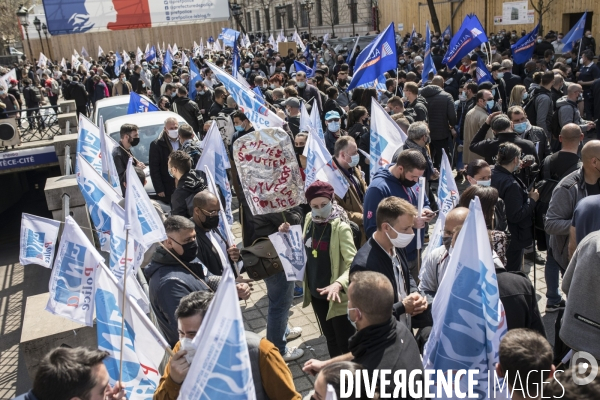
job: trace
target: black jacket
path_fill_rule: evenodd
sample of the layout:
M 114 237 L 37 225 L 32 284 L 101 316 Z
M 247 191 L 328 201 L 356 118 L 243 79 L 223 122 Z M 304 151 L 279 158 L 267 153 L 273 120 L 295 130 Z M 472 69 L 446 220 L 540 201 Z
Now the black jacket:
M 171 196 L 175 189 L 174 178 L 171 177 L 168 172 L 168 158 L 172 150 L 172 146 L 165 131 L 163 131 L 159 137 L 150 144 L 149 155 L 149 162 L 150 176 L 154 187 L 157 194 L 163 192 L 165 193 L 165 197 L 160 199 L 169 204 Z
M 195 277 L 176 260 L 161 247 L 159 247 L 153 257 L 149 265 L 144 269 L 144 273 L 149 285 L 149 297 L 152 308 L 155 314 L 160 328 L 170 346 L 173 347 L 179 339 L 177 327 L 177 320 L 175 316 L 175 311 L 179 304 L 181 298 L 195 291 L 200 291 L 209 290 L 207 286 Z M 199 278 L 203 279 L 204 275 L 199 264 L 187 264 Z
M 520 328 L 526 328 L 535 330 L 546 338 L 545 328 L 539 310 L 537 302 L 536 293 L 532 284 L 528 277 L 523 272 L 509 272 L 502 268 L 496 268 L 497 279 L 500 299 L 504 307 L 506 313 L 507 325 L 508 330 Z
M 80 82 L 70 81 L 67 87 L 67 96 L 64 97 L 67 99 L 76 101 L 76 107 L 82 107 L 86 106 L 88 100 L 88 96 L 85 86 Z
M 321 96 L 318 89 L 314 86 L 307 83 L 305 87 L 301 88 L 297 87 L 298 94 L 302 99 L 313 107 L 317 104 L 319 114 L 323 115 L 323 108 L 321 100 Z
M 218 253 L 209 237 L 207 232 L 197 225 L 195 225 L 196 236 L 198 244 L 198 248 L 197 257 L 207 268 L 211 274 L 221 276 L 225 266 L 222 265 L 221 259 Z M 227 255 L 229 263 L 235 274 L 236 274 L 236 269 L 232 266 L 232 261 Z M 213 231 L 218 234 L 218 229 Z
M 486 163 L 494 166 L 498 151 L 501 143 L 510 142 L 515 144 L 520 147 L 523 153 L 527 155 L 533 155 L 536 159 L 536 163 L 539 163 L 538 156 L 533 143 L 528 140 L 522 139 L 514 132 L 502 132 L 497 134 L 495 138 L 489 139 L 485 139 L 486 134 L 490 127 L 485 121 L 481 128 L 473 138 L 469 148 L 473 152 L 485 158 Z
M 204 110 L 202 114 L 204 121 L 207 121 L 209 118 L 209 112 L 213 103 L 213 93 L 210 89 L 206 88 L 204 94 L 200 94 L 200 91 L 197 91 L 196 97 L 194 99 L 200 110 Z
M 396 318 L 405 313 L 405 306 L 398 298 L 398 289 L 394 272 L 392 259 L 375 240 L 372 236 L 357 252 L 350 267 L 350 274 L 357 271 L 372 271 L 381 273 L 387 277 L 392 284 L 394 295 L 394 302 L 393 311 Z M 406 293 L 409 294 L 417 291 L 417 286 L 408 268 L 408 262 L 405 255 L 404 249 L 396 248 L 396 254 L 400 259 L 404 277 L 408 277 L 408 281 L 404 281 Z
M 429 128 L 431 133 L 431 140 L 442 140 L 451 137 L 450 127 L 455 125 L 457 120 L 453 97 L 437 85 L 429 85 L 421 90 L 421 94 L 427 102 L 427 108 Z
M 252 215 L 244 197 L 242 202 L 243 208 L 243 242 L 244 246 L 250 246 L 256 239 L 267 237 L 272 234 L 277 232 L 280 225 L 285 222 L 288 222 L 292 225 L 296 225 L 303 224 L 304 220 L 304 215 L 300 206 L 298 206 L 288 209 L 283 212 Z
M 123 195 L 125 194 L 125 188 L 124 184 L 125 180 L 125 176 L 128 162 L 130 157 L 134 155 L 127 151 L 122 147 L 119 141 L 119 145 L 114 148 L 112 152 L 112 156 L 115 164 L 116 170 L 118 174 Z M 133 161 L 133 165 L 137 166 L 138 161 L 134 157 Z
M 527 189 L 524 183 L 517 177 L 498 164 L 497 165 L 492 169 L 491 186 L 497 189 L 500 198 L 504 201 L 509 232 L 511 233 L 511 242 L 516 241 L 524 248 L 531 244 L 533 236 L 533 214 L 536 202 L 528 196 Z
M 193 199 L 194 195 L 203 190 L 207 189 L 206 176 L 203 171 L 195 170 L 191 170 L 179 179 L 177 186 L 171 197 L 171 216 L 179 215 L 188 218 L 192 217 L 193 213 Z
M 503 79 L 505 83 L 505 88 L 506 94 L 509 99 L 512 93 L 512 89 L 517 85 L 521 85 L 522 84 L 522 80 L 520 76 L 516 75 L 513 74 L 509 72 L 505 72 L 504 75 Z
M 411 115 L 415 122 L 420 121 L 429 122 L 428 117 L 428 113 L 427 102 L 424 97 L 419 95 L 415 100 L 415 101 L 409 104 L 405 108 L 405 114 Z
M 151 84 L 151 89 L 155 97 L 156 96 L 160 96 L 161 94 L 161 87 L 164 81 L 164 77 L 160 72 L 155 75 L 152 75 Z
M 35 93 L 34 84 L 30 84 L 23 89 L 23 95 L 26 105 L 27 108 L 35 108 L 40 107 L 40 102 L 37 101 Z M 41 95 L 41 91 L 40 88 L 35 87 L 39 92 Z
M 176 96 L 172 102 L 171 109 L 182 117 L 192 128 L 195 133 L 197 133 L 201 131 L 203 123 L 203 119 L 197 104 L 193 101 L 186 97 Z
M 137 93 L 138 83 L 141 79 L 141 75 L 138 73 L 134 73 L 136 72 L 132 73 L 129 79 L 129 81 L 132 87 L 132 91 Z
M 523 133 L 522 138 L 523 139 L 531 141 L 537 149 L 538 160 L 544 160 L 548 156 L 552 154 L 550 143 L 543 129 L 539 127 L 531 125 L 531 128 Z
M 505 83 L 503 79 L 496 79 L 494 81 L 497 86 L 495 89 L 496 91 L 496 96 L 494 97 L 497 103 L 499 97 L 502 101 L 502 110 L 505 114 L 507 111 L 508 106 L 507 95 L 510 100 L 510 93 L 507 93 Z
M 353 362 L 363 365 L 371 374 L 374 370 L 391 370 L 391 376 L 396 371 L 422 371 L 423 367 L 417 344 L 413 335 L 406 326 L 392 318 L 387 322 L 366 327 L 354 334 L 349 340 L 349 348 L 354 358 Z M 394 397 L 395 399 L 413 399 L 409 397 Z M 417 381 L 422 380 L 422 374 L 417 376 Z
M 213 102 L 210 107 L 209 112 L 208 110 L 209 116 L 209 118 L 212 119 L 216 118 L 220 112 L 222 112 L 224 106 L 216 102 Z

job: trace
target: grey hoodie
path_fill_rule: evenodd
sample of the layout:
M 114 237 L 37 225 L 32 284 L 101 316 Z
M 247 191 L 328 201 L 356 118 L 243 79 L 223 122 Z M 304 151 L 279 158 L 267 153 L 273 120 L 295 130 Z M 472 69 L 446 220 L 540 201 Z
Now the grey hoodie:
M 556 103 L 556 110 L 559 114 L 559 123 L 561 127 L 569 123 L 575 123 L 581 128 L 582 132 L 587 132 L 588 128 L 587 125 L 588 121 L 583 120 L 575 102 L 569 100 L 567 96 L 562 96 Z

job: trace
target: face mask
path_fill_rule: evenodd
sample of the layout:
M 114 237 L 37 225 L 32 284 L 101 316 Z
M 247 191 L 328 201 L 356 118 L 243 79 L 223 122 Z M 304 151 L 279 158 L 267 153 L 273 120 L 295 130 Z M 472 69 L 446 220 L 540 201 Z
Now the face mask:
M 497 79 L 502 79 L 504 77 L 504 73 L 503 72 L 499 72 L 497 75 Z
M 175 130 L 169 130 L 167 131 L 168 135 L 171 139 L 177 139 L 178 137 L 178 129 L 173 129 Z
M 200 224 L 206 229 L 211 230 L 217 228 L 219 224 L 220 219 L 218 214 L 214 216 L 205 216 L 205 221 Z
M 486 180 L 488 181 L 476 181 L 477 185 L 482 186 L 491 186 L 491 180 Z
M 492 55 L 495 55 L 497 51 L 495 50 L 493 50 L 491 51 Z
M 338 132 L 340 128 L 340 123 L 338 122 L 332 122 L 328 124 L 328 130 L 331 132 Z
M 451 236 L 447 237 L 443 236 L 445 237 L 442 237 L 442 242 L 447 251 L 448 250 L 449 250 L 451 245 L 452 239 L 452 237 Z
M 324 59 L 322 58 L 319 59 L 320 63 L 324 63 Z
M 516 132 L 521 134 L 525 132 L 527 127 L 527 121 L 524 122 L 516 124 L 514 124 L 514 129 Z
M 304 82 L 297 82 L 297 86 L 300 88 L 304 88 L 306 85 L 306 83 Z
M 313 220 L 318 221 L 320 220 L 323 221 L 327 219 L 331 213 L 332 207 L 332 202 L 329 202 L 327 205 L 320 209 L 311 208 L 311 211 Z
M 511 34 L 511 37 L 514 38 L 516 37 L 516 34 Z
M 487 100 L 486 105 L 488 109 L 489 110 L 493 109 L 495 105 L 495 99 L 494 101 L 493 99 L 488 101 Z
M 196 348 L 194 347 L 192 343 L 192 339 L 190 339 L 186 337 L 185 337 L 181 339 L 180 340 L 180 350 L 186 350 L 187 354 L 184 356 L 186 360 L 190 365 L 192 361 L 196 352 Z
M 492 89 L 491 92 L 494 97 L 496 93 L 496 90 L 494 89 Z
M 122 77 L 124 78 L 121 78 L 121 82 L 124 82 L 122 83 L 126 82 L 126 78 Z
M 349 166 L 353 168 L 354 167 L 358 165 L 360 159 L 359 154 L 358 154 L 351 156 L 351 160 L 349 164 Z
M 249 68 L 244 68 L 245 72 L 247 72 L 247 73 L 251 71 L 251 69 Z
M 460 94 L 459 96 L 459 100 L 462 102 L 466 101 L 467 100 L 467 96 L 464 94 Z
M 416 181 L 406 179 L 403 175 L 399 180 L 400 180 L 401 184 L 406 187 L 410 187 L 414 186 L 417 182 L 414 182 Z
M 566 61 L 567 64 L 571 64 L 572 62 L 572 58 L 568 58 Z
M 200 96 L 201 95 L 204 95 L 206 93 L 204 92 L 206 91 L 203 90 L 199 91 Z
M 130 145 L 134 147 L 138 145 L 140 141 L 140 138 L 138 137 L 136 138 L 134 138 L 130 140 Z
M 537 39 L 537 43 L 542 43 L 542 39 Z
M 185 244 L 181 246 L 183 249 L 183 254 L 179 256 L 180 259 L 185 262 L 190 262 L 196 258 L 198 247 L 196 240 L 193 241 Z
M 528 92 L 524 92 L 522 95 L 522 100 L 526 100 L 528 97 Z
M 281 66 L 281 71 L 284 72 L 286 71 L 286 67 L 284 65 L 282 68 Z
M 591 33 L 590 35 L 587 35 L 587 38 L 592 38 L 592 37 Z
M 580 65 L 581 64 L 584 64 L 584 61 L 582 56 L 579 60 Z
M 6 93 L 3 89 L 1 92 L 0 90 L 0 96 L 5 94 Z
M 356 330 L 358 330 L 357 325 L 356 327 L 356 322 L 351 320 L 349 314 L 350 310 L 359 310 L 356 308 L 347 308 L 347 317 L 349 321 Z
M 174 98 L 176 96 L 176 92 L 172 92 L 171 94 L 171 98 Z
M 405 60 L 403 59 L 398 61 L 400 62 L 398 63 L 402 64 L 405 64 Z
M 302 154 L 304 151 L 305 146 L 294 146 L 294 150 L 296 155 L 302 155 Z
M 405 248 L 413 239 L 415 235 L 414 233 L 410 234 L 408 234 L 397 232 L 390 224 L 390 228 L 398 235 L 395 239 L 392 239 L 386 231 L 387 236 L 393 246 L 399 248 Z
M 238 132 L 242 132 L 244 130 L 243 126 L 239 125 L 234 125 L 235 130 Z
M 275 85 L 273 84 L 271 84 L 270 87 L 271 89 L 275 89 Z

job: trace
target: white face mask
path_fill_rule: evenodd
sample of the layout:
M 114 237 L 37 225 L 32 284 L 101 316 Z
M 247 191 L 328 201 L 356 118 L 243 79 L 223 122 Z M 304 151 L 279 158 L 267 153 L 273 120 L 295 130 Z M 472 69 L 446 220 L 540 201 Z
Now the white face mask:
M 175 130 L 168 130 L 168 136 L 172 139 L 177 139 L 178 137 L 178 129 L 173 129 Z
M 181 339 L 180 340 L 180 350 L 186 350 L 187 354 L 184 356 L 189 364 L 191 364 L 196 352 L 196 348 L 194 347 L 192 343 L 192 339 L 190 339 L 186 337 L 185 337 Z
M 386 233 L 392 245 L 397 248 L 405 248 L 413 239 L 415 235 L 414 233 L 410 234 L 401 233 L 397 231 L 390 225 L 390 227 L 397 235 L 396 239 L 392 239 L 386 231 Z
M 477 185 L 482 186 L 491 186 L 491 180 L 483 181 L 478 181 L 480 180 L 476 181 L 477 183 Z

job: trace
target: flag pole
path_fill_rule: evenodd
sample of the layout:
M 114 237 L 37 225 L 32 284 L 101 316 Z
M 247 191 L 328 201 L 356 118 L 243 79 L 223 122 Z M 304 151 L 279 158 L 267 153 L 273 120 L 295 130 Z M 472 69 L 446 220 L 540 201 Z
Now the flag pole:
M 128 247 L 129 233 L 129 227 L 126 227 L 126 236 L 125 240 L 126 244 L 125 249 L 125 254 L 123 283 L 122 304 L 122 321 L 121 326 L 120 349 L 119 374 L 119 382 L 122 383 L 122 368 L 123 364 L 124 342 L 125 316 L 126 302 L 127 299 L 126 294 L 127 270 Z

